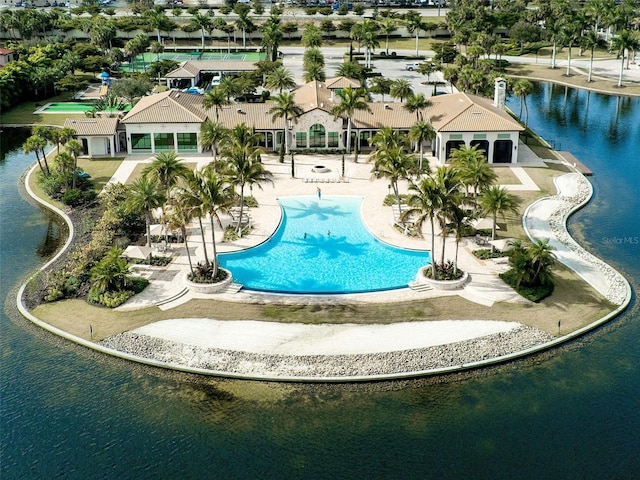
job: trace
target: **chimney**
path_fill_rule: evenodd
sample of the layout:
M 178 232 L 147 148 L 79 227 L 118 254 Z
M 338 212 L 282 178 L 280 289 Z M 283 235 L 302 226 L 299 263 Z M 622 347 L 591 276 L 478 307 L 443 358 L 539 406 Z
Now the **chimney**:
M 505 105 L 506 97 L 506 79 L 499 77 L 495 79 L 494 98 L 494 106 L 500 109 L 504 109 Z

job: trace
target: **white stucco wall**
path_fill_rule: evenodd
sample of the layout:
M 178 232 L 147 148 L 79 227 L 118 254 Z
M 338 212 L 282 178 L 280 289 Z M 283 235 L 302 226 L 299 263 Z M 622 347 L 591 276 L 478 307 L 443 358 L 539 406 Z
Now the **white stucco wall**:
M 296 145 L 295 138 L 297 132 L 307 132 L 307 143 L 309 139 L 309 128 L 315 124 L 320 124 L 324 126 L 327 140 L 329 132 L 339 132 L 339 148 L 343 148 L 342 134 L 343 130 L 343 121 L 339 117 L 336 121 L 332 115 L 320 109 L 314 109 L 298 118 L 298 122 L 293 125 L 292 134 L 293 140 L 291 144 L 294 148 L 307 148 L 307 145 Z
M 473 135 L 480 134 L 485 134 L 484 140 L 489 141 L 488 160 L 489 163 L 493 163 L 494 147 L 495 140 L 512 140 L 512 154 L 511 163 L 517 163 L 518 159 L 517 154 L 517 148 L 519 136 L 519 132 L 515 131 L 510 132 L 437 132 L 436 143 L 438 150 L 436 156 L 441 164 L 446 163 L 446 145 L 448 141 L 464 141 L 467 147 L 471 146 L 471 141 L 481 139 L 475 139 Z M 509 134 L 509 138 L 503 138 L 498 136 Z M 459 134 L 463 138 L 458 138 Z M 453 136 L 457 138 L 451 138 Z
M 152 149 L 152 153 L 155 153 L 154 133 L 174 133 L 174 146 L 178 146 L 176 133 L 196 133 L 198 141 L 198 153 L 202 153 L 202 147 L 200 143 L 200 123 L 152 123 L 142 123 L 140 124 L 125 124 L 126 133 L 127 149 L 128 153 L 133 153 L 132 151 L 131 134 L 151 134 Z

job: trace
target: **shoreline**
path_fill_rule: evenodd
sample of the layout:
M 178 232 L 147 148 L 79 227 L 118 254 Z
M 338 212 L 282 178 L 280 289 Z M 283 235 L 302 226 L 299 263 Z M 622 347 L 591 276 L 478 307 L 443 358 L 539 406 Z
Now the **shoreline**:
M 540 330 L 521 325 L 509 334 L 494 334 L 463 341 L 425 348 L 399 350 L 391 352 L 356 355 L 321 355 L 311 356 L 289 355 L 262 355 L 236 350 L 202 348 L 152 337 L 139 336 L 135 331 L 129 331 L 98 343 L 81 338 L 53 326 L 33 316 L 23 304 L 23 294 L 32 274 L 19 290 L 17 300 L 19 311 L 25 317 L 46 330 L 76 343 L 110 355 L 153 366 L 192 373 L 233 378 L 282 382 L 363 382 L 411 378 L 452 373 L 502 363 L 543 351 L 577 338 L 616 317 L 625 310 L 631 300 L 631 287 L 621 274 L 609 266 L 623 281 L 617 285 L 619 306 L 604 317 L 561 337 L 554 337 Z M 587 204 L 593 192 L 592 187 L 587 195 L 574 195 L 568 206 L 563 203 L 554 218 L 555 225 L 559 220 L 567 237 L 577 246 L 566 230 L 566 222 L 570 215 Z M 27 183 L 35 168 L 34 164 L 25 178 L 28 194 L 63 217 L 70 224 L 70 234 L 64 247 L 39 270 L 44 270 L 61 256 L 72 240 L 73 226 L 68 215 L 36 196 Z M 496 341 L 502 349 L 495 349 L 489 359 L 477 354 L 478 345 L 495 345 Z M 559 199 L 558 195 L 537 200 L 527 210 L 539 202 Z M 443 358 L 449 358 L 449 364 L 437 364 Z M 144 341 L 131 345 L 131 337 Z M 215 363 L 211 355 L 226 360 Z M 184 352 L 190 352 L 190 360 L 184 360 Z M 226 365 L 227 370 L 218 370 L 221 365 Z M 532 236 L 525 224 L 526 235 Z M 121 342 L 116 350 L 116 340 Z M 589 182 L 581 176 L 589 186 Z

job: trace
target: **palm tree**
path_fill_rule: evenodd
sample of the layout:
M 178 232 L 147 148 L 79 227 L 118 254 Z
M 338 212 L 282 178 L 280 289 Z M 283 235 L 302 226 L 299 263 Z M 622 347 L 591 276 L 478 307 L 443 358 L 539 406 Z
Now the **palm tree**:
M 285 139 L 284 137 L 285 154 L 290 154 L 290 149 L 289 138 L 290 134 L 289 129 L 289 120 L 296 124 L 298 119 L 303 112 L 303 109 L 295 103 L 295 99 L 293 94 L 289 92 L 282 92 L 274 98 L 276 104 L 267 112 L 272 115 L 272 121 L 274 122 L 279 118 L 284 118 Z M 293 165 L 292 161 L 292 177 L 294 177 Z
M 262 44 L 265 50 L 267 60 L 276 61 L 278 54 L 278 48 L 283 39 L 283 34 L 280 28 L 279 22 L 269 21 L 262 26 Z
M 46 169 L 44 168 L 41 160 L 40 153 L 42 151 L 46 148 L 47 142 L 44 138 L 36 135 L 32 135 L 24 142 L 23 146 L 23 150 L 25 154 L 33 152 L 35 153 L 38 164 L 43 175 L 48 176 L 50 173 L 48 165 L 45 160 Z
M 184 179 L 188 176 L 190 169 L 185 164 L 181 162 L 174 150 L 167 152 L 162 152 L 157 154 L 151 164 L 144 168 L 142 174 L 149 177 L 160 185 L 164 190 L 165 199 L 169 199 L 171 190 L 177 183 L 180 179 Z
M 477 199 L 478 192 L 483 190 L 492 185 L 497 181 L 497 175 L 487 162 L 485 155 L 481 149 L 475 145 L 471 147 L 461 147 L 453 151 L 451 156 L 454 167 L 458 170 L 461 180 L 464 185 L 473 187 L 473 199 Z
M 74 165 L 74 159 L 70 153 L 66 152 L 62 152 L 55 156 L 54 161 L 60 173 L 64 180 L 65 187 L 68 187 L 69 174 L 72 173 L 72 169 Z
M 582 46 L 590 51 L 590 56 L 588 76 L 587 82 L 592 82 L 593 62 L 594 58 L 594 54 L 595 48 L 602 45 L 602 41 L 599 36 L 595 30 L 588 30 L 584 37 L 582 39 Z
M 339 65 L 336 71 L 336 75 L 358 80 L 362 81 L 364 76 L 364 70 L 362 66 L 358 62 L 346 61 Z
M 448 230 L 454 234 L 456 245 L 454 261 L 454 275 L 457 275 L 457 264 L 459 249 L 459 245 L 463 237 L 465 232 L 471 228 L 471 222 L 475 216 L 460 205 L 452 204 L 449 213 L 449 219 Z
M 225 210 L 230 204 L 233 193 L 231 185 L 225 176 L 217 172 L 212 168 L 206 167 L 202 172 L 196 172 L 194 176 L 196 180 L 198 188 L 197 192 L 200 203 L 200 211 L 208 213 L 210 224 L 213 261 L 209 263 L 208 259 L 205 255 L 207 266 L 213 265 L 212 278 L 215 279 L 218 273 L 217 250 L 215 235 L 214 221 L 216 220 L 221 227 L 221 222 L 218 213 L 221 210 Z
M 248 6 L 241 4 L 237 4 L 234 10 L 237 15 L 236 24 L 237 28 L 242 31 L 243 39 L 243 48 L 246 47 L 246 33 L 251 32 L 255 30 L 255 25 L 249 17 L 250 9 Z
M 315 63 L 311 63 L 303 68 L 303 78 L 304 82 L 318 81 L 321 82 L 326 80 L 326 76 L 323 65 Z
M 622 86 L 625 58 L 625 50 L 630 58 L 633 51 L 640 46 L 640 36 L 639 32 L 630 30 L 621 30 L 611 41 L 611 48 L 617 52 L 621 59 L 620 72 L 617 86 L 620 87 Z
M 525 79 L 521 79 L 516 81 L 513 87 L 513 91 L 516 96 L 520 99 L 520 112 L 519 116 L 521 119 L 523 104 L 525 111 L 525 129 L 528 125 L 528 109 L 526 101 L 526 97 L 533 92 L 534 88 L 533 83 Z
M 365 68 L 371 68 L 371 62 L 372 52 L 380 45 L 378 40 L 377 31 L 377 24 L 372 20 L 368 19 L 361 23 L 360 42 L 365 48 Z
M 129 194 L 125 203 L 125 210 L 127 213 L 144 214 L 146 226 L 147 242 L 147 246 L 151 247 L 151 239 L 150 226 L 152 222 L 152 210 L 161 206 L 165 203 L 166 199 L 165 195 L 158 190 L 159 184 L 157 180 L 146 176 L 142 176 L 131 185 L 129 189 Z
M 416 121 L 423 121 L 423 111 L 427 108 L 432 106 L 432 102 L 425 97 L 423 93 L 420 93 L 416 95 L 411 95 L 407 97 L 407 100 L 404 106 L 405 109 L 412 113 L 416 113 Z
M 445 256 L 446 238 L 449 232 L 448 224 L 454 210 L 459 207 L 462 202 L 462 195 L 460 191 L 461 182 L 456 169 L 444 167 L 438 167 L 434 175 L 434 181 L 438 192 L 440 204 L 436 214 L 441 230 L 442 246 L 440 266 L 444 266 Z
M 217 156 L 220 144 L 228 134 L 228 130 L 220 123 L 211 121 L 210 119 L 206 119 L 202 124 L 200 130 L 201 145 L 204 149 L 211 148 L 213 155 L 213 162 L 217 162 Z
M 72 155 L 74 161 L 73 168 L 73 179 L 72 188 L 76 190 L 77 176 L 77 162 L 78 156 L 82 153 L 83 149 L 81 142 L 76 139 L 71 139 L 66 142 L 65 147 L 66 151 Z
M 413 89 L 410 82 L 406 79 L 398 79 L 393 81 L 390 91 L 390 96 L 394 98 L 398 98 L 402 102 L 404 98 L 407 98 L 413 95 Z
M 407 29 L 410 34 L 415 34 L 416 46 L 416 57 L 419 57 L 419 35 L 420 31 L 424 29 L 424 26 L 421 15 L 417 13 L 412 13 L 414 14 L 408 16 L 406 20 L 407 24 L 406 25 Z
M 312 23 L 308 23 L 305 27 L 302 34 L 301 40 L 302 44 L 305 48 L 318 47 L 322 47 L 322 33 L 317 26 Z
M 334 106 L 331 111 L 336 119 L 340 116 L 345 115 L 347 118 L 347 133 L 346 152 L 350 154 L 351 142 L 351 136 L 352 118 L 356 111 L 364 111 L 371 112 L 371 109 L 366 100 L 366 93 L 364 89 L 360 88 L 354 89 L 352 87 L 348 87 L 338 92 L 338 94 L 341 100 L 340 103 Z
M 424 166 L 424 142 L 433 140 L 436 136 L 436 132 L 432 125 L 429 121 L 422 121 L 422 120 L 415 123 L 409 130 L 409 139 L 417 144 L 419 148 L 419 172 L 422 173 L 424 169 L 429 170 L 429 165 Z
M 193 266 L 187 238 L 187 227 L 193 219 L 194 214 L 194 210 L 190 208 L 187 197 L 183 197 L 184 193 L 184 190 L 180 190 L 176 193 L 175 202 L 171 209 L 167 219 L 168 225 L 170 229 L 179 229 L 185 245 L 190 271 L 193 275 Z
M 504 216 L 508 213 L 518 214 L 518 209 L 521 199 L 510 193 L 506 188 L 494 185 L 482 191 L 479 197 L 479 203 L 482 210 L 486 215 L 491 215 L 493 221 L 492 226 L 492 240 L 496 239 L 497 216 Z
M 374 178 L 387 178 L 392 188 L 400 212 L 401 210 L 401 198 L 399 193 L 398 184 L 399 180 L 408 178 L 415 165 L 415 161 L 411 156 L 407 154 L 402 146 L 395 146 L 393 147 L 386 147 L 378 151 L 375 157 L 375 163 L 371 173 Z
M 208 267 L 210 263 L 207 251 L 205 232 L 202 219 L 207 216 L 207 211 L 201 198 L 201 176 L 192 171 L 187 178 L 184 186 L 179 189 L 177 193 L 178 203 L 180 207 L 185 209 L 185 218 L 197 218 L 199 226 L 203 249 L 203 254 L 205 259 L 205 263 Z M 186 237 L 185 244 L 186 246 Z
M 205 93 L 202 104 L 205 109 L 214 108 L 215 110 L 215 114 L 216 122 L 219 122 L 219 112 L 223 105 L 230 104 L 226 96 L 223 91 L 216 87 L 212 88 L 212 89 Z
M 325 60 L 324 56 L 322 52 L 319 48 L 315 47 L 310 47 L 305 50 L 303 57 L 303 69 L 306 69 L 308 66 L 316 64 L 321 66 L 324 68 L 325 64 Z
M 270 90 L 278 90 L 280 94 L 284 90 L 290 90 L 296 87 L 296 83 L 290 70 L 282 66 L 280 66 L 275 69 L 267 76 L 266 81 L 266 87 Z
M 371 159 L 375 159 L 376 152 L 386 149 L 384 148 L 404 147 L 408 146 L 407 138 L 408 137 L 392 127 L 386 126 L 376 132 L 369 140 L 369 144 L 377 150 L 371 155 Z
M 394 32 L 397 28 L 397 23 L 395 19 L 389 16 L 383 18 L 378 23 L 380 30 L 384 33 L 386 38 L 385 45 L 386 55 L 389 56 L 389 35 Z
M 226 75 L 221 78 L 219 86 L 214 87 L 224 94 L 228 105 L 231 101 L 231 98 L 241 93 L 241 89 L 239 79 L 234 77 L 230 75 Z
M 191 25 L 196 28 L 200 29 L 201 33 L 201 51 L 204 52 L 205 44 L 205 33 L 212 30 L 212 21 L 209 16 L 199 13 L 197 13 L 191 17 Z
M 437 278 L 437 266 L 435 260 L 435 217 L 441 205 L 439 192 L 433 176 L 428 176 L 421 179 L 418 184 L 412 183 L 409 187 L 410 194 L 407 203 L 409 208 L 402 213 L 401 219 L 411 216 L 415 216 L 416 220 L 416 229 L 421 233 L 424 222 L 428 219 L 431 227 L 431 256 L 432 264 L 431 275 L 433 279 Z
M 252 186 L 256 185 L 261 188 L 261 183 L 268 182 L 272 182 L 271 178 L 272 174 L 263 165 L 260 158 L 260 151 L 257 145 L 260 139 L 260 135 L 254 133 L 252 129 L 247 126 L 243 123 L 233 128 L 224 145 L 221 154 L 225 161 L 225 166 L 224 171 L 232 184 L 240 187 L 240 207 L 239 218 L 242 218 L 244 206 L 244 190 L 246 185 Z M 237 234 L 241 233 L 241 222 L 238 222 L 237 229 Z
M 91 290 L 97 294 L 101 294 L 107 292 L 115 292 L 120 291 L 127 287 L 131 282 L 128 276 L 129 270 L 128 262 L 122 256 L 122 250 L 114 246 L 104 257 L 91 268 L 90 274 Z
M 556 258 L 553 253 L 554 247 L 548 244 L 548 239 L 535 239 L 526 249 L 531 261 L 533 274 L 530 282 L 534 285 L 548 285 L 552 281 L 551 276 L 550 268 L 554 265 Z

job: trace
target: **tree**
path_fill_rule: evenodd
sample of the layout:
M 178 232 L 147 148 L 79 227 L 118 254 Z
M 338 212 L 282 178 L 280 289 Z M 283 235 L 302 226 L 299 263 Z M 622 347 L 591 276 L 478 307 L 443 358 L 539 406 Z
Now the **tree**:
M 201 124 L 200 132 L 201 144 L 204 149 L 211 148 L 213 156 L 213 162 L 216 163 L 220 144 L 225 139 L 228 134 L 228 130 L 220 123 L 211 121 L 209 118 Z
M 511 194 L 506 188 L 494 185 L 482 191 L 479 197 L 479 204 L 485 214 L 491 216 L 493 221 L 492 226 L 492 240 L 496 239 L 497 216 L 504 216 L 508 213 L 518 214 L 518 209 L 520 202 L 519 198 Z
M 452 204 L 448 212 L 449 222 L 447 226 L 448 231 L 454 234 L 456 246 L 454 260 L 454 275 L 457 275 L 457 265 L 459 249 L 459 245 L 463 237 L 465 232 L 471 228 L 471 222 L 475 216 L 470 212 L 468 210 L 457 204 Z
M 425 29 L 425 27 L 421 15 L 412 11 L 410 16 L 409 13 L 406 18 L 406 25 L 407 29 L 410 34 L 415 34 L 416 46 L 416 57 L 419 57 L 419 35 L 421 30 Z
M 590 51 L 590 55 L 588 77 L 587 82 L 592 82 L 593 62 L 594 58 L 594 54 L 595 48 L 603 45 L 603 43 L 599 36 L 595 30 L 588 30 L 586 34 L 582 38 L 582 46 Z
M 366 93 L 364 89 L 360 88 L 354 89 L 352 87 L 348 87 L 338 92 L 338 96 L 340 97 L 340 103 L 334 106 L 331 111 L 336 119 L 344 114 L 347 118 L 347 131 L 346 152 L 350 154 L 351 142 L 351 138 L 352 118 L 356 111 L 364 111 L 371 112 L 371 109 L 366 100 Z
M 66 189 L 68 185 L 69 176 L 72 175 L 72 171 L 74 164 L 74 159 L 70 153 L 66 152 L 55 154 L 54 161 L 57 167 L 58 171 L 63 178 Z
M 404 108 L 408 111 L 412 113 L 416 113 L 416 122 L 424 121 L 423 112 L 428 107 L 432 106 L 432 102 L 425 97 L 423 93 L 413 94 L 408 96 Z
M 200 13 L 196 13 L 196 14 L 192 16 L 190 25 L 194 28 L 199 29 L 201 33 L 201 51 L 204 52 L 205 44 L 205 33 L 210 32 L 213 27 L 212 25 L 212 21 L 209 16 Z
M 184 242 L 191 274 L 193 274 L 193 266 L 187 238 L 187 227 L 193 219 L 193 211 L 189 206 L 186 198 L 182 198 L 182 190 L 179 190 L 176 195 L 175 201 L 170 210 L 167 219 L 168 225 L 170 229 L 179 229 Z
M 462 201 L 462 195 L 460 189 L 461 183 L 456 169 L 444 167 L 438 167 L 434 175 L 434 181 L 439 197 L 439 207 L 435 214 L 438 220 L 441 232 L 442 243 L 441 258 L 440 265 L 444 268 L 445 256 L 446 238 L 449 232 L 448 224 L 455 209 L 461 205 Z
M 357 62 L 346 61 L 339 65 L 336 71 L 336 75 L 361 81 L 364 79 L 364 68 Z M 381 78 L 380 76 L 376 78 Z
M 312 23 L 308 23 L 305 27 L 303 31 L 301 40 L 302 44 L 305 48 L 311 48 L 315 47 L 318 48 L 322 46 L 322 34 L 320 30 Z
M 82 153 L 83 149 L 81 142 L 76 139 L 71 139 L 66 142 L 65 147 L 66 151 L 72 155 L 73 159 L 73 173 L 72 188 L 76 190 L 77 178 L 77 162 L 78 156 Z
M 554 247 L 548 244 L 548 239 L 536 239 L 526 248 L 530 258 L 533 274 L 530 282 L 534 285 L 549 285 L 552 281 L 551 268 L 555 263 L 556 256 L 553 253 Z
M 319 81 L 321 82 L 326 80 L 326 76 L 323 65 L 315 63 L 311 63 L 304 67 L 303 78 L 304 82 Z
M 290 150 L 289 137 L 290 137 L 289 126 L 290 119 L 293 123 L 297 123 L 298 118 L 303 112 L 302 108 L 295 103 L 295 99 L 292 93 L 288 92 L 282 92 L 274 98 L 276 104 L 267 112 L 272 115 L 273 122 L 280 118 L 284 118 L 284 136 L 285 154 L 289 154 Z M 294 177 L 294 168 L 292 164 L 292 177 Z
M 149 177 L 154 181 L 158 183 L 160 187 L 164 190 L 164 196 L 166 200 L 170 199 L 172 187 L 175 187 L 180 179 L 186 179 L 190 170 L 185 164 L 181 162 L 175 150 L 166 152 L 161 152 L 157 154 L 152 162 L 143 169 L 142 174 Z
M 378 23 L 380 29 L 385 35 L 386 40 L 385 41 L 385 47 L 386 55 L 389 55 L 389 35 L 394 32 L 397 28 L 397 23 L 395 19 L 389 16 L 382 18 Z
M 627 52 L 628 58 L 631 57 L 633 51 L 640 47 L 640 35 L 638 31 L 627 30 L 623 30 L 611 39 L 611 49 L 617 52 L 621 59 L 619 76 L 617 86 L 622 87 L 623 76 L 625 60 L 625 52 Z
M 525 111 L 525 129 L 528 125 L 528 109 L 526 101 L 526 97 L 533 92 L 534 88 L 533 83 L 525 79 L 521 79 L 516 81 L 513 87 L 513 91 L 516 97 L 520 98 L 520 110 L 519 119 L 522 115 L 522 110 L 523 104 Z
M 229 102 L 226 96 L 222 90 L 216 87 L 212 88 L 212 89 L 205 93 L 202 104 L 205 109 L 215 108 L 215 115 L 216 123 L 219 122 L 219 112 L 223 105 L 227 105 Z
M 477 199 L 478 192 L 483 190 L 492 185 L 497 181 L 497 175 L 491 168 L 487 162 L 486 153 L 476 145 L 470 147 L 462 146 L 452 151 L 451 156 L 452 164 L 458 171 L 461 182 L 468 187 L 473 187 L 473 199 Z
M 148 94 L 153 88 L 153 84 L 148 79 L 143 76 L 133 76 L 131 77 L 123 78 L 113 83 L 110 89 L 116 96 L 125 98 L 132 105 L 136 103 L 136 100 Z
M 278 48 L 283 39 L 283 35 L 278 22 L 268 21 L 262 28 L 262 38 L 261 42 L 264 48 L 265 48 L 266 58 L 274 62 L 278 57 Z
M 246 47 L 246 33 L 251 32 L 255 30 L 255 26 L 249 17 L 250 9 L 247 5 L 241 4 L 237 4 L 234 8 L 235 13 L 237 14 L 236 25 L 242 32 L 243 36 L 243 47 Z
M 128 276 L 129 270 L 128 262 L 122 256 L 122 250 L 114 246 L 103 258 L 94 265 L 90 272 L 91 290 L 98 294 L 102 294 L 106 292 L 116 292 L 124 290 L 131 282 Z
M 278 90 L 280 94 L 284 90 L 290 90 L 296 87 L 296 83 L 290 70 L 280 65 L 267 75 L 266 82 L 266 87 L 270 90 Z
M 374 94 L 378 94 L 382 96 L 382 100 L 384 103 L 384 96 L 390 93 L 393 80 L 388 78 L 383 77 L 374 77 L 370 80 L 371 84 L 369 88 L 369 91 Z
M 392 188 L 399 211 L 401 211 L 401 199 L 398 187 L 398 181 L 402 179 L 408 179 L 415 166 L 415 162 L 414 158 L 407 154 L 402 146 L 393 146 L 389 147 L 384 147 L 379 150 L 375 156 L 375 163 L 372 172 L 373 178 L 384 178 L 389 181 Z
M 391 97 L 398 98 L 401 102 L 406 98 L 410 97 L 413 93 L 413 89 L 410 82 L 406 79 L 401 78 L 393 81 L 391 86 L 390 93 Z
M 253 132 L 254 131 L 243 123 L 231 129 L 230 133 L 225 142 L 222 149 L 221 155 L 225 161 L 224 173 L 228 176 L 230 182 L 234 185 L 240 187 L 240 207 L 239 218 L 242 218 L 244 207 L 244 190 L 247 185 L 251 186 L 256 185 L 261 188 L 261 183 L 268 182 L 272 182 L 271 178 L 272 174 L 265 168 L 260 159 L 260 151 L 258 145 L 260 139 L 260 135 Z M 237 233 L 241 235 L 241 222 L 238 222 L 237 229 Z
M 24 142 L 23 146 L 23 150 L 25 154 L 33 152 L 35 153 L 38 164 L 43 175 L 47 176 L 50 175 L 48 164 L 46 164 L 46 157 L 45 160 L 46 169 L 44 168 L 41 160 L 40 153 L 42 151 L 46 148 L 47 143 L 46 139 L 36 135 L 32 135 Z
M 418 170 L 421 174 L 425 169 L 429 170 L 429 165 L 424 163 L 424 142 L 433 140 L 436 136 L 436 132 L 431 123 L 427 121 L 422 120 L 415 123 L 409 130 L 409 139 L 417 144 L 419 148 L 419 166 Z
M 147 246 L 151 247 L 151 239 L 150 226 L 152 222 L 152 210 L 162 206 L 166 200 L 166 196 L 158 190 L 159 183 L 155 180 L 146 176 L 142 176 L 130 186 L 128 195 L 125 204 L 125 211 L 128 213 L 139 214 L 143 214 L 145 219 L 147 239 Z

